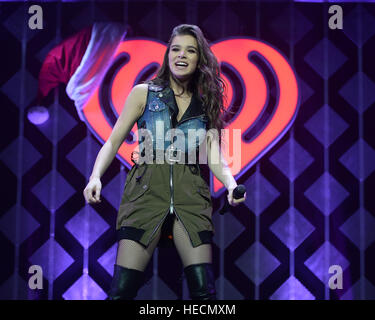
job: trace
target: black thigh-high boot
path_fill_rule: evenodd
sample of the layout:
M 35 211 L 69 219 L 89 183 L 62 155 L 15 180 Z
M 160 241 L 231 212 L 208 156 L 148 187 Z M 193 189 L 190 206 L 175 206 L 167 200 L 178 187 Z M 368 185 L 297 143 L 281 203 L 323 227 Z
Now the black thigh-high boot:
M 194 300 L 216 300 L 215 279 L 214 280 L 213 268 L 211 263 L 204 263 L 200 264 L 196 264 L 187 266 L 184 270 L 186 277 L 191 299 Z
M 133 300 L 136 296 L 139 289 L 143 283 L 144 272 L 139 270 L 131 269 L 126 268 L 119 265 L 114 265 L 114 273 L 109 294 L 107 300 Z

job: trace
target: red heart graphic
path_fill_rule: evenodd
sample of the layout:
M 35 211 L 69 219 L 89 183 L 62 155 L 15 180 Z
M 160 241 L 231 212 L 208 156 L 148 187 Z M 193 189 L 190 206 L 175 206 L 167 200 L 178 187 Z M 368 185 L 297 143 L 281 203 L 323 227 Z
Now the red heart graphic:
M 238 178 L 266 153 L 286 132 L 294 121 L 298 107 L 298 89 L 297 82 L 294 72 L 282 54 L 268 44 L 249 38 L 233 38 L 214 43 L 211 48 L 221 65 L 233 74 L 241 84 L 243 97 L 236 115 L 227 126 L 228 132 L 226 143 L 229 152 L 225 156 L 234 176 Z M 117 50 L 114 61 L 101 86 L 96 89 L 82 110 L 83 115 L 89 128 L 103 143 L 108 139 L 117 118 L 131 89 L 139 80 L 152 77 L 162 62 L 166 46 L 159 42 L 151 40 L 137 39 L 124 41 Z M 134 150 L 135 144 L 124 141 L 118 152 L 118 156 L 122 162 L 130 168 L 131 164 L 130 153 Z M 232 79 L 223 72 L 222 76 L 228 85 L 227 97 L 229 102 L 227 108 L 232 108 L 232 101 L 236 95 Z M 211 175 L 213 195 L 220 195 L 224 190 L 222 183 Z M 271 98 L 268 78 L 275 82 L 275 97 Z M 237 133 L 234 129 L 240 129 L 239 135 L 242 139 L 233 139 Z M 137 128 L 136 123 L 131 131 L 134 136 Z M 269 78 L 265 73 L 265 69 L 269 74 Z

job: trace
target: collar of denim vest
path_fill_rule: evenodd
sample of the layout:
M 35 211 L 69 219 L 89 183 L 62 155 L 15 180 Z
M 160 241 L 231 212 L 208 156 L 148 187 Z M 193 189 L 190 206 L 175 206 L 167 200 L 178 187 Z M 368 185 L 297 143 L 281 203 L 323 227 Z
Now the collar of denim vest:
M 174 93 L 172 89 L 168 85 L 160 91 L 158 96 L 160 100 L 162 100 L 169 108 L 171 112 L 173 121 L 174 128 L 177 123 L 178 108 Z M 183 115 L 179 122 L 189 118 L 206 114 L 203 109 L 203 104 L 195 92 L 192 96 L 191 101 L 187 109 Z

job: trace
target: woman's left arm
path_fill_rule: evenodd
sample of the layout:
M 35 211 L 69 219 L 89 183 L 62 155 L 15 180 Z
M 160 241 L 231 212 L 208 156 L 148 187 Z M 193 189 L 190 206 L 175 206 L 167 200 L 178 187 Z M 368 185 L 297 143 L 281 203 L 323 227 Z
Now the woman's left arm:
M 237 184 L 225 159 L 224 158 L 220 149 L 218 135 L 213 133 L 212 131 L 208 131 L 206 137 L 208 164 L 209 168 L 218 180 L 223 183 L 223 184 L 228 191 L 228 201 L 230 205 L 235 206 L 242 202 L 244 202 L 246 198 L 246 192 L 243 198 L 238 199 L 234 199 L 232 194 Z

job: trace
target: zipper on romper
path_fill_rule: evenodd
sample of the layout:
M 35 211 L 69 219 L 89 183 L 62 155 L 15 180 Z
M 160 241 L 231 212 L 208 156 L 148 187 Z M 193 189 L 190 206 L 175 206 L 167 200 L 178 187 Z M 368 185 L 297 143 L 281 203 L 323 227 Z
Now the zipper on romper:
M 152 238 L 152 237 L 159 228 L 161 224 L 162 225 L 164 221 L 168 215 L 169 214 L 168 211 L 167 211 L 163 218 L 161 220 L 155 228 L 151 234 L 149 238 L 149 240 L 148 245 L 151 242 Z
M 176 216 L 177 220 L 180 220 L 185 230 L 189 237 L 191 244 L 192 242 L 189 232 L 188 232 L 186 227 L 180 218 L 177 213 L 174 209 L 174 197 L 173 178 L 173 164 L 170 164 L 170 201 L 169 214 L 173 214 Z M 173 127 L 172 124 L 171 115 L 169 115 L 170 122 L 170 126 L 171 128 Z M 192 117 L 184 120 L 183 122 L 187 120 L 189 120 L 193 118 L 198 118 L 203 116 L 198 116 L 200 117 Z M 178 128 L 178 123 L 177 126 Z M 164 221 L 165 217 L 163 220 Z
M 174 196 L 173 179 L 173 164 L 170 164 L 170 204 L 169 213 L 172 214 L 174 213 Z
M 173 207 L 174 202 L 173 195 L 174 191 L 173 186 L 173 164 L 170 164 L 170 184 L 170 201 L 169 214 L 173 214 L 174 210 L 174 205 Z M 173 127 L 171 114 L 169 112 L 170 128 L 172 128 Z
M 174 214 L 176 216 L 177 220 L 181 221 L 182 224 L 185 230 L 189 237 L 191 244 L 192 242 L 189 232 L 188 232 L 186 227 L 183 222 L 174 209 L 174 203 L 173 190 L 174 192 L 173 183 L 173 164 L 170 164 L 170 186 L 171 192 L 170 203 L 169 214 L 173 215 Z

